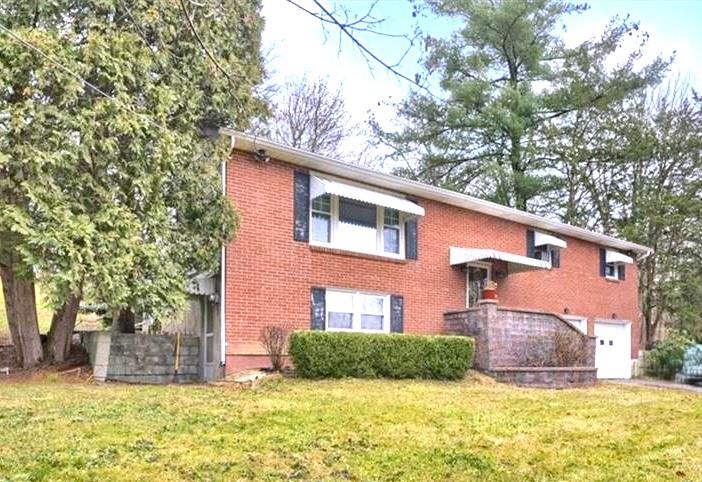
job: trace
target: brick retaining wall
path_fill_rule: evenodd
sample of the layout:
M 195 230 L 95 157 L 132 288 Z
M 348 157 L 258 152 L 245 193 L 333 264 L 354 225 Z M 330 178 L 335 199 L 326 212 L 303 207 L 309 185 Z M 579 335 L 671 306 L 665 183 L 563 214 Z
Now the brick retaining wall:
M 472 336 L 476 343 L 474 366 L 478 369 L 493 375 L 499 380 L 522 384 L 532 383 L 541 386 L 570 386 L 593 383 L 596 377 L 595 360 L 595 338 L 583 334 L 568 321 L 555 314 L 532 310 L 500 307 L 494 302 L 482 301 L 478 307 L 465 310 L 445 313 L 444 318 L 444 333 Z M 560 367 L 527 368 L 522 371 L 520 356 L 531 337 L 537 337 L 545 343 L 553 343 L 554 336 L 558 331 L 574 333 L 587 339 L 587 359 L 585 364 L 586 370 L 559 371 Z M 546 346 L 547 351 L 553 346 Z
M 504 367 L 502 368 L 497 368 L 489 372 L 497 381 L 515 384 L 514 385 L 547 388 L 571 388 L 595 385 L 597 379 L 596 375 L 597 369 L 593 367 Z

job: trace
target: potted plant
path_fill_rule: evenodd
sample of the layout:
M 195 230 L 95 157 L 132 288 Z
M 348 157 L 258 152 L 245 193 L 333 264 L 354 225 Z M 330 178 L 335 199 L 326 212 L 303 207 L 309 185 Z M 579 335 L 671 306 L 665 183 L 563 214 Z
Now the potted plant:
M 493 281 L 488 281 L 482 293 L 482 299 L 489 300 L 497 300 L 497 283 Z

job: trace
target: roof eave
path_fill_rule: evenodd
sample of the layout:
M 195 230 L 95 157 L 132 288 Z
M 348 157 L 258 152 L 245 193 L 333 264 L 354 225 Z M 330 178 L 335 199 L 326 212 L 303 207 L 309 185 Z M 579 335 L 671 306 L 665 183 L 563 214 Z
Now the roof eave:
M 636 253 L 640 255 L 650 255 L 653 251 L 648 247 L 556 221 L 460 193 L 365 168 L 277 143 L 264 138 L 244 133 L 228 128 L 222 128 L 219 133 L 233 137 L 235 149 L 254 152 L 260 149 L 265 149 L 267 155 L 283 161 L 403 193 L 432 200 L 523 224 L 528 226 L 558 233 L 604 246 Z

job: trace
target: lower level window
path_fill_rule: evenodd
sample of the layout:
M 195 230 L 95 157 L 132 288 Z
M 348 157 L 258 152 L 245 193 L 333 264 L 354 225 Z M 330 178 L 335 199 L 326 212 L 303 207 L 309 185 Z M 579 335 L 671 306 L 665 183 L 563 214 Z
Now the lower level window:
M 326 329 L 330 331 L 340 330 L 353 331 L 389 332 L 389 314 L 390 304 L 388 295 L 382 295 L 358 292 L 338 290 L 326 290 Z

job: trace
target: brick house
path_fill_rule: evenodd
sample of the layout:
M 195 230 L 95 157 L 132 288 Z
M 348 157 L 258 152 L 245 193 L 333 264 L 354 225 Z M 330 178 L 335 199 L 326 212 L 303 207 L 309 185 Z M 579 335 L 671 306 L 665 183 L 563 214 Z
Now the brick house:
M 224 167 L 224 184 L 241 217 L 236 239 L 222 250 L 224 272 L 209 328 L 203 335 L 210 345 L 209 361 L 226 368 L 226 373 L 269 364 L 259 340 L 261 328 L 271 324 L 293 329 L 313 329 L 436 334 L 444 332 L 446 313 L 469 309 L 477 304 L 488 281 L 496 281 L 500 307 L 554 314 L 596 339 L 596 364 L 601 378 L 628 378 L 639 349 L 639 318 L 636 258 L 651 253 L 648 248 L 451 191 L 373 171 L 230 130 L 222 130 L 232 140 L 232 156 Z

